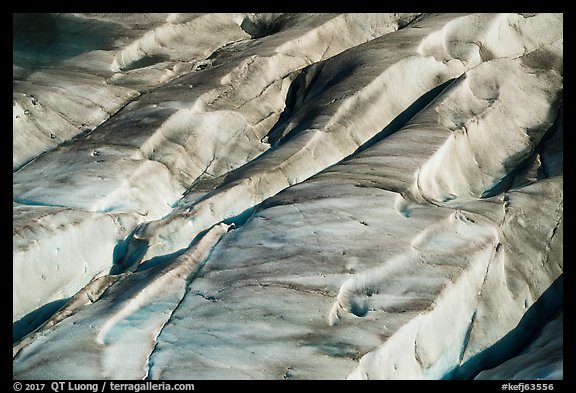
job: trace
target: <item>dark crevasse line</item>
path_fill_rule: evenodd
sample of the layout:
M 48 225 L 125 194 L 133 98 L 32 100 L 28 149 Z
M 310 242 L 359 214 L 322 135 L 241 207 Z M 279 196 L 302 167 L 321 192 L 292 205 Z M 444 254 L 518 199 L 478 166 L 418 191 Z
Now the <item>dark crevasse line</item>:
M 477 319 L 478 308 L 481 296 L 486 284 L 491 265 L 495 260 L 501 250 L 502 243 L 498 242 L 494 248 L 489 260 L 486 266 L 483 277 L 482 283 L 480 286 L 478 297 L 477 297 L 475 306 L 474 311 L 471 315 L 469 325 L 463 340 L 462 345 L 461 351 L 458 360 L 458 364 L 462 364 L 465 354 L 470 342 L 470 338 L 475 324 Z
M 283 134 L 293 116 L 297 114 L 299 110 L 303 108 L 307 101 L 315 98 L 323 90 L 328 88 L 329 84 L 323 84 L 319 89 L 317 83 L 318 79 L 322 72 L 325 61 L 322 61 L 312 64 L 300 70 L 296 71 L 298 73 L 289 87 L 286 95 L 284 108 L 277 121 L 271 128 L 267 135 L 261 141 L 271 144 L 271 148 L 275 148 L 285 142 L 300 131 L 306 129 L 310 121 L 305 121 L 300 123 L 286 135 Z M 314 118 L 315 114 L 311 113 L 309 118 Z
M 313 72 L 311 78 L 309 75 L 312 68 L 317 66 L 321 67 L 320 63 L 316 63 L 302 71 L 289 88 L 286 100 L 286 110 L 281 114 L 277 123 L 272 127 L 270 132 L 266 138 L 272 147 L 242 166 L 231 171 L 223 176 L 222 185 L 226 182 L 227 177 L 234 178 L 236 174 L 241 173 L 246 167 L 254 165 L 257 161 L 276 150 L 298 133 L 298 131 L 306 129 L 307 123 L 305 122 L 296 127 L 287 134 L 283 136 L 277 136 L 276 132 L 282 132 L 287 123 L 290 119 L 293 111 L 297 111 L 309 95 L 320 72 L 321 68 Z M 364 151 L 398 131 L 410 122 L 410 120 L 429 105 L 448 88 L 457 78 L 452 78 L 430 90 L 418 98 L 408 107 L 392 120 L 379 132 L 367 141 L 358 147 L 354 152 L 335 163 L 318 171 L 318 174 L 327 169 L 353 158 L 358 154 Z M 307 83 L 302 80 L 307 78 L 311 79 Z M 296 100 L 302 101 L 296 105 Z M 210 196 L 209 192 L 205 197 Z
M 299 138 L 295 142 L 292 129 L 288 134 L 289 139 L 282 141 L 282 135 L 278 136 L 282 146 L 287 149 L 272 149 L 241 167 L 241 171 L 234 174 L 238 177 L 228 176 L 221 185 L 190 208 L 179 212 L 176 208 L 173 213 L 160 220 L 142 225 L 136 232 L 134 239 L 145 246 L 136 248 L 151 250 L 143 255 L 150 258 L 171 253 L 183 248 L 190 243 L 190 239 L 209 227 L 260 203 L 291 185 L 297 184 L 354 154 L 357 149 L 381 131 L 377 127 L 368 134 L 364 133 L 349 135 L 342 128 L 335 132 L 335 138 L 351 137 L 349 143 L 337 157 L 315 160 L 316 165 L 297 171 L 297 161 L 310 157 L 314 157 L 315 149 L 327 150 L 324 143 L 335 143 L 323 132 L 332 130 L 345 113 L 353 113 L 362 101 L 350 99 L 348 95 L 335 90 L 329 98 L 333 101 L 323 103 L 325 109 L 334 102 L 345 99 L 346 101 L 337 105 L 340 110 L 333 113 L 324 128 L 321 122 L 313 130 L 295 133 Z M 310 96 L 322 93 L 331 88 L 330 83 L 346 85 L 340 76 L 342 72 L 350 73 L 349 67 L 356 64 L 349 56 L 341 56 L 333 62 L 338 65 L 333 74 L 328 72 L 326 83 L 318 83 L 316 77 L 310 87 Z M 398 61 L 385 70 L 389 73 L 377 75 L 362 88 L 364 93 L 362 100 L 373 101 L 374 97 L 379 97 L 377 86 L 385 83 L 387 75 L 395 71 Z M 405 104 L 409 106 L 415 104 L 412 109 L 416 112 L 442 91 L 432 93 L 420 102 L 416 94 L 411 95 Z M 396 119 L 397 123 L 380 134 L 381 139 L 396 131 L 410 117 L 409 113 L 402 111 L 406 119 L 396 116 L 390 120 L 387 117 L 385 125 Z M 418 94 L 426 95 L 428 89 L 433 90 L 443 80 L 433 79 L 431 74 L 427 89 L 419 89 Z M 303 121 L 316 120 L 307 110 L 301 117 Z M 456 72 L 452 69 L 449 75 L 453 78 L 465 71 L 466 66 Z M 431 62 L 430 57 L 424 57 L 428 60 L 414 60 L 415 64 Z M 235 194 L 244 202 L 231 201 Z M 296 151 L 300 144 L 304 145 L 300 151 Z M 449 80 L 448 75 L 444 75 L 444 81 Z M 322 68 L 327 62 L 314 68 Z M 266 173 L 267 166 L 272 166 Z M 306 104 L 306 98 L 301 104 Z M 318 110 L 320 104 L 313 110 Z
M 481 197 L 488 198 L 508 191 L 511 189 L 521 187 L 531 182 L 527 175 L 534 165 L 538 165 L 536 172 L 537 179 L 542 179 L 557 176 L 563 172 L 563 150 L 558 146 L 563 146 L 563 108 L 561 105 L 557 110 L 556 120 L 554 122 L 534 148 L 533 152 L 516 166 L 509 171 L 502 179 L 484 192 Z M 541 158 L 546 156 L 546 159 Z
M 149 88 L 143 88 L 139 91 L 135 91 L 136 95 L 125 102 L 112 112 L 108 112 L 109 116 L 93 127 L 85 129 L 65 140 L 57 145 L 45 150 L 34 157 L 32 157 L 17 167 L 12 170 L 14 174 L 37 159 L 64 146 L 70 145 L 74 141 L 88 137 L 98 130 L 99 127 L 105 127 L 107 122 L 113 119 L 117 114 L 122 113 L 124 108 L 137 101 L 147 94 L 151 93 L 173 83 L 176 83 L 179 79 L 184 78 L 190 74 L 198 71 L 200 69 L 196 68 L 184 74 L 177 75 L 165 81 L 160 85 Z M 155 64 L 157 62 L 170 60 L 169 57 L 161 55 L 152 55 L 150 56 L 145 56 L 141 59 L 127 66 L 123 71 L 125 72 Z M 206 61 L 206 59 L 196 61 L 199 64 Z M 187 61 L 194 64 L 195 61 Z M 215 49 L 219 51 L 222 47 Z M 230 45 L 228 43 L 222 46 Z
M 45 207 L 54 207 L 69 208 L 68 206 L 43 202 L 34 201 L 26 198 L 20 198 L 16 197 L 12 199 L 13 203 L 15 203 L 28 206 Z
M 472 379 L 482 371 L 492 368 L 519 354 L 544 324 L 553 317 L 556 313 L 563 305 L 563 274 L 561 274 L 526 312 L 516 327 L 497 342 L 487 349 L 474 356 L 464 363 L 445 374 L 442 379 L 446 379 L 463 380 Z
M 400 30 L 410 26 L 418 22 L 427 16 L 430 13 L 421 13 L 421 14 L 410 20 L 403 21 L 399 21 L 398 28 L 398 30 Z
M 153 266 L 145 271 L 127 272 L 121 274 L 101 276 L 91 282 L 79 291 L 50 318 L 34 331 L 23 338 L 13 346 L 13 356 L 15 360 L 19 353 L 35 340 L 38 335 L 45 335 L 63 320 L 83 310 L 87 306 L 100 301 L 108 302 L 116 301 L 119 305 L 112 310 L 107 323 L 100 329 L 97 339 L 104 343 L 108 333 L 118 323 L 145 309 L 145 305 L 151 304 L 161 299 L 164 293 L 163 288 L 167 288 L 169 292 L 179 291 L 180 280 L 184 279 L 183 288 L 184 292 L 175 304 L 176 309 L 186 294 L 188 285 L 197 275 L 207 261 L 212 250 L 221 239 L 234 226 L 224 224 L 220 224 L 212 227 L 186 250 L 188 254 L 172 259 L 172 263 L 159 266 Z M 132 302 L 141 305 L 135 309 L 131 307 Z M 165 320 L 160 328 L 166 324 Z
M 455 78 L 453 78 L 425 93 L 417 99 L 407 108 L 403 111 L 376 135 L 359 147 L 356 151 L 333 164 L 323 168 L 316 172 L 316 175 L 329 168 L 353 157 L 357 154 L 384 139 L 399 130 L 405 125 L 419 112 L 431 103 L 444 91 L 449 87 Z M 129 244 L 125 254 L 126 261 L 122 263 L 126 270 L 132 270 L 137 269 L 149 246 L 147 239 L 141 239 L 133 235 L 139 233 L 137 228 L 129 239 L 124 240 Z M 257 204 L 246 209 L 242 212 L 238 214 L 224 219 L 218 222 L 233 223 L 241 225 L 246 221 L 261 204 L 276 194 L 274 194 Z M 283 139 L 278 146 L 269 149 L 251 161 L 225 175 L 224 184 L 226 183 L 227 179 L 232 178 L 243 171 L 248 167 L 255 165 L 261 159 L 272 152 L 280 148 L 285 141 Z M 184 247 L 168 254 L 155 256 L 151 259 L 143 262 L 143 264 L 149 263 L 154 264 L 169 260 L 181 253 L 187 247 Z M 208 193 L 197 202 L 206 201 L 213 195 L 219 192 L 217 187 L 214 191 Z M 146 223 L 138 225 L 138 228 L 142 228 Z M 205 229 L 200 233 L 206 233 Z M 194 237 L 198 238 L 200 234 Z
M 15 322 L 13 322 L 12 329 L 12 344 L 14 345 L 26 336 L 37 329 L 49 319 L 69 301 L 71 297 L 53 301 L 42 306 L 26 315 Z
M 322 63 L 322 60 L 318 60 L 310 58 L 306 55 L 306 49 L 310 46 L 305 39 L 302 45 L 302 49 L 298 49 L 297 53 L 285 53 L 282 51 L 277 51 L 271 56 L 257 56 L 246 64 L 251 65 L 255 62 L 260 63 L 266 59 L 266 61 L 277 58 L 279 56 L 289 56 L 298 59 L 306 58 L 306 64 L 304 64 L 300 61 L 301 64 L 296 67 L 289 67 L 280 75 L 275 76 L 275 79 L 270 80 L 268 85 L 263 87 L 261 92 L 256 97 L 252 97 L 245 103 L 242 106 L 259 97 L 266 93 L 269 87 L 281 83 L 287 79 L 294 79 L 295 75 L 299 74 L 303 68 L 308 69 L 318 63 Z M 271 25 L 275 25 L 279 23 L 283 27 L 279 30 L 280 34 L 285 32 L 288 34 L 292 26 L 298 19 L 292 20 L 291 19 L 296 16 L 301 19 L 300 14 L 288 14 L 279 16 L 269 15 L 265 16 L 259 15 L 253 20 L 247 16 L 242 23 L 255 29 L 269 32 L 271 28 Z M 322 32 L 333 23 L 333 20 L 346 17 L 346 14 L 330 16 L 328 20 L 319 19 L 323 21 L 318 25 L 313 25 L 310 31 L 298 34 L 304 37 L 317 30 Z M 399 25 L 403 26 L 407 23 L 412 21 L 418 15 L 409 14 L 405 15 L 403 14 L 397 15 L 395 14 L 387 24 L 391 23 L 395 21 Z M 283 119 L 289 111 L 287 111 L 280 106 L 268 115 L 268 116 L 280 114 L 283 110 L 282 118 L 271 128 L 273 129 L 283 122 Z M 257 44 L 252 44 L 249 40 L 235 42 L 244 42 L 248 44 L 247 49 L 251 54 L 256 46 L 261 44 L 263 45 L 269 41 L 264 39 Z M 223 56 L 224 63 L 218 62 L 218 65 L 227 63 L 230 61 L 229 56 L 238 57 L 233 49 L 225 56 Z M 360 44 L 365 43 L 365 41 L 360 41 L 354 45 L 349 46 L 350 43 L 337 50 L 338 54 Z M 272 28 L 273 33 L 257 34 L 251 31 L 247 33 L 252 35 L 256 34 L 260 38 L 268 38 L 269 35 L 275 34 L 277 28 Z M 264 151 L 258 148 L 259 152 L 253 152 L 254 154 L 251 159 L 252 161 L 256 157 L 266 154 L 268 149 L 264 149 Z M 293 37 L 276 48 L 277 50 L 287 44 L 299 40 L 300 36 L 296 37 Z M 209 164 L 203 173 L 193 182 L 192 187 L 197 185 L 210 166 Z M 233 88 L 223 91 L 222 95 L 230 93 L 232 91 L 237 89 L 243 86 L 232 86 Z M 217 54 L 227 46 L 225 46 L 215 51 L 208 59 L 213 57 L 218 58 Z M 226 176 L 230 171 L 223 173 L 219 173 L 215 176 L 221 177 Z M 258 137 L 262 141 L 268 138 L 259 133 Z M 291 108 L 289 97 L 286 101 L 286 108 Z M 259 124 L 268 117 L 266 117 L 255 124 Z M 236 141 L 236 135 L 234 135 L 232 141 Z M 239 58 L 244 62 L 245 58 Z M 247 162 L 245 161 L 239 165 L 242 165 Z M 313 20 L 319 17 L 312 17 Z M 220 162 L 216 164 L 223 165 Z M 188 193 L 191 191 L 187 191 L 184 193 Z M 261 27 L 254 27 L 257 25 Z M 281 66 L 279 70 L 283 69 Z M 323 18 L 327 18 L 325 15 Z M 384 34 L 388 34 L 388 31 Z M 332 57 L 336 55 L 331 55 Z
M 302 130 L 306 129 L 312 118 L 314 118 L 314 113 L 310 113 L 309 120 L 300 123 L 285 135 L 283 133 L 292 117 L 300 110 L 333 85 L 342 77 L 349 73 L 353 72 L 357 66 L 349 62 L 330 80 L 322 84 L 317 83 L 320 76 L 324 68 L 325 60 L 321 60 L 310 65 L 301 70 L 297 70 L 298 74 L 290 86 L 287 93 L 285 107 L 278 120 L 263 139 L 274 147 L 287 141 Z M 420 21 L 426 14 L 421 15 L 403 20 L 398 20 L 398 31 L 410 26 L 416 22 Z
M 564 352 L 564 320 L 563 316 L 564 306 L 550 319 L 541 323 L 543 324 L 529 341 L 526 346 L 521 349 L 517 355 L 489 370 L 484 370 L 477 375 L 473 380 L 518 380 L 522 379 L 539 380 L 560 380 L 564 379 L 563 372 L 567 358 Z
M 552 127 L 544 136 L 539 144 L 536 148 L 536 152 L 540 155 L 541 165 L 538 169 L 538 178 L 547 178 L 556 176 L 563 173 L 563 106 L 561 106 L 558 111 L 558 115 Z
M 380 142 L 400 130 L 405 126 L 420 112 L 430 105 L 444 92 L 448 89 L 457 78 L 452 78 L 430 90 L 419 97 L 409 106 L 392 120 L 379 132 L 367 141 L 358 147 L 354 152 L 335 163 L 319 171 L 317 175 L 335 166 L 354 158 L 359 154 Z M 282 143 L 290 138 L 291 132 L 281 140 L 277 142 Z M 269 152 L 273 149 L 270 149 L 266 152 Z M 299 129 L 302 127 L 296 127 Z
M 146 372 L 142 380 L 153 380 L 156 378 L 152 378 L 151 373 L 152 369 L 154 365 L 153 357 L 157 349 L 159 341 L 159 338 L 165 328 L 171 319 L 174 313 L 179 307 L 183 301 L 188 291 L 186 291 L 185 295 L 180 299 L 175 308 L 171 310 L 166 320 L 159 330 L 154 338 L 154 345 L 151 351 L 148 355 L 145 362 L 145 368 Z
M 123 109 L 132 103 L 138 101 L 142 95 L 147 93 L 140 92 L 120 106 L 113 112 L 108 112 L 109 116 L 103 120 L 98 124 L 91 128 L 87 128 L 83 130 L 53 147 L 47 149 L 35 156 L 22 163 L 17 167 L 13 168 L 13 174 L 15 174 L 36 160 L 63 147 L 68 146 L 78 140 L 88 137 L 109 121 L 114 118 L 117 114 L 121 113 Z
M 78 140 L 86 138 L 97 132 L 99 128 L 106 127 L 109 121 L 114 121 L 116 115 L 123 114 L 123 110 L 130 105 L 142 99 L 147 95 L 164 88 L 169 85 L 177 83 L 181 79 L 185 79 L 190 74 L 198 71 L 198 69 L 194 69 L 184 74 L 177 75 L 161 84 L 141 91 L 137 91 L 135 96 L 131 98 L 118 107 L 114 112 L 110 112 L 108 117 L 92 128 L 88 128 L 74 135 L 70 138 L 57 145 L 42 152 L 36 156 L 29 159 L 18 167 L 13 169 L 13 173 L 16 173 L 37 159 L 47 154 L 59 149 L 64 146 L 68 146 Z M 137 67 L 131 67 L 125 70 L 126 71 L 146 66 L 141 64 Z M 145 57 L 137 62 L 145 62 L 150 57 Z M 198 63 L 200 63 L 206 60 L 199 60 Z M 215 49 L 220 50 L 221 48 Z
M 167 234 L 154 234 L 156 226 L 161 226 L 165 223 L 175 223 L 168 226 L 175 227 L 177 221 L 196 215 L 196 211 L 204 210 L 204 205 L 211 206 L 218 199 L 228 194 L 236 187 L 243 188 L 246 182 L 257 182 L 256 186 L 259 187 L 260 182 L 273 181 L 266 179 L 274 173 L 282 171 L 281 167 L 293 159 L 292 155 L 284 158 L 284 162 L 274 163 L 275 167 L 273 171 L 263 176 L 259 173 L 266 160 L 276 161 L 273 154 L 286 155 L 284 146 L 289 143 L 301 143 L 292 140 L 292 131 L 289 135 L 279 136 L 280 142 L 245 164 L 223 176 L 223 181 L 214 189 L 203 196 L 190 207 L 175 208 L 173 213 L 160 220 L 139 224 L 127 253 L 128 258 L 142 262 L 149 258 L 162 254 L 168 254 L 185 248 L 183 236 L 182 240 L 176 239 L 170 241 L 170 243 L 179 242 L 183 243 L 166 251 L 148 251 L 153 244 L 157 242 L 148 238 L 151 233 L 154 238 L 159 237 L 166 239 Z M 450 78 L 443 83 L 435 86 L 418 97 L 384 127 L 365 142 L 358 141 L 358 146 L 348 154 L 326 165 L 318 166 L 312 173 L 293 179 L 289 175 L 282 173 L 286 176 L 287 184 L 283 185 L 271 185 L 278 190 L 263 190 L 257 191 L 257 195 L 264 194 L 262 199 L 247 204 L 242 211 L 252 208 L 272 196 L 292 185 L 298 184 L 332 166 L 352 157 L 358 153 L 358 147 L 367 148 L 402 128 L 412 117 L 429 104 L 447 88 L 455 78 Z M 240 214 L 240 210 L 225 213 L 209 222 L 210 226 Z M 320 67 L 323 63 L 316 63 L 310 67 Z M 179 217 L 178 210 L 187 210 Z M 306 91 L 315 88 L 308 85 Z M 198 226 L 198 232 L 206 229 Z M 131 257 L 135 252 L 139 257 Z M 320 89 L 326 88 L 325 83 Z M 309 119 L 315 116 L 305 116 Z M 190 239 L 185 243 L 189 244 Z
M 442 94 L 457 78 L 452 78 L 422 95 L 396 117 L 381 131 L 358 148 L 354 153 L 342 160 L 342 162 L 354 157 L 357 154 L 373 146 L 399 130 L 409 123 L 411 119 L 417 115 L 421 111 L 434 102 L 436 98 Z
M 184 293 L 175 306 L 170 312 L 166 320 L 162 325 L 154 338 L 155 343 L 151 351 L 147 356 L 145 365 L 146 373 L 142 380 L 153 380 L 151 372 L 154 365 L 153 356 L 155 355 L 161 335 L 165 327 L 170 323 L 173 316 L 185 299 L 190 290 L 190 285 L 197 276 L 208 261 L 212 252 L 216 246 L 222 239 L 223 236 L 230 230 L 236 227 L 232 224 L 227 229 L 217 240 L 214 244 L 212 244 L 210 249 L 200 262 L 197 263 L 191 274 L 187 276 L 184 291 Z
M 37 335 L 42 335 L 44 331 L 48 330 L 58 324 L 63 320 L 73 315 L 87 305 L 94 303 L 103 296 L 109 287 L 113 285 L 116 281 L 120 280 L 125 276 L 121 275 L 115 276 L 107 275 L 94 279 L 70 298 L 59 301 L 54 306 L 59 306 L 54 313 L 42 315 L 42 319 L 36 323 L 37 327 L 13 343 L 13 359 L 17 356 L 21 350 L 34 341 Z
M 115 275 L 127 272 L 139 272 L 153 268 L 157 266 L 169 264 L 173 260 L 184 253 L 190 247 L 198 242 L 209 232 L 211 227 L 197 234 L 187 247 L 168 254 L 156 256 L 140 264 L 139 263 L 142 256 L 146 251 L 148 245 L 146 241 L 134 237 L 134 231 L 125 239 L 121 241 L 122 245 L 121 254 L 118 255 L 117 263 L 113 267 L 110 273 Z M 221 222 L 227 225 L 231 225 L 234 228 L 239 228 L 249 221 L 257 209 L 257 206 L 250 208 L 235 216 L 226 219 Z

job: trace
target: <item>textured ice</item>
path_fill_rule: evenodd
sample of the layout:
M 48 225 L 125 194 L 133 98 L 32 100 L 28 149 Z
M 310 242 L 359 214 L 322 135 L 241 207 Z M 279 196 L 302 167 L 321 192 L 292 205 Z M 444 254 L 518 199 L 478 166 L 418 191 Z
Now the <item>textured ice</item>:
M 14 14 L 13 195 L 13 378 L 26 379 L 563 379 L 562 302 L 563 268 L 563 14 L 533 14 L 282 14 L 224 13 L 216 14 Z

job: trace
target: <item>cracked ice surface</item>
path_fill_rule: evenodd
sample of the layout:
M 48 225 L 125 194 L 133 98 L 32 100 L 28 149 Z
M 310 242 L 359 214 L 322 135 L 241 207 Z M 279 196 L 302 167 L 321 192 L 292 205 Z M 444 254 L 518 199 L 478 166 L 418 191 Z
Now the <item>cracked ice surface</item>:
M 34 46 L 25 38 L 38 33 L 18 26 L 14 80 L 14 287 L 13 320 L 20 339 L 14 343 L 13 377 L 37 379 L 329 379 L 562 378 L 562 343 L 553 327 L 562 322 L 563 206 L 562 14 L 184 14 L 128 16 L 81 14 L 37 17 L 48 32 L 58 27 L 63 58 L 50 57 L 49 48 Z M 68 98 L 85 94 L 79 105 L 40 106 L 69 90 Z M 102 24 L 112 27 L 106 37 L 85 38 L 77 26 L 93 29 Z M 115 103 L 102 113 L 96 97 L 114 95 Z M 51 122 L 55 108 L 65 114 L 66 126 Z M 91 130 L 79 133 L 67 131 L 81 119 Z M 74 35 L 85 40 L 85 51 L 71 45 Z M 39 78 L 54 80 L 61 90 L 48 88 Z M 33 64 L 29 53 L 44 55 Z

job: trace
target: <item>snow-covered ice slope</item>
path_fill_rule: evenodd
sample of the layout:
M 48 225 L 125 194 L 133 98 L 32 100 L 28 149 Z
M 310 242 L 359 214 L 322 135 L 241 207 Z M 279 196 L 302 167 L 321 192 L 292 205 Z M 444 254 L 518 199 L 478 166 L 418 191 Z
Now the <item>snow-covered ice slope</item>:
M 15 22 L 15 136 L 13 188 L 14 210 L 14 379 L 360 379 L 561 378 L 563 252 L 563 15 L 543 14 L 283 14 L 57 15 L 43 16 L 47 30 L 61 32 L 50 45 L 64 50 L 63 58 L 50 56 L 50 48 L 30 44 L 36 33 Z M 23 107 L 22 86 L 35 87 L 33 109 L 43 96 L 58 101 L 58 94 L 78 103 L 73 94 L 114 95 L 114 108 L 95 118 L 98 102 L 80 107 L 61 101 L 57 109 L 85 122 L 90 131 L 74 133 L 50 121 L 54 108 L 35 111 Z M 79 27 L 93 28 L 102 24 L 114 27 L 103 37 L 85 38 Z M 56 92 L 34 78 L 77 81 Z M 92 90 L 79 87 L 98 78 L 105 80 Z M 56 135 L 52 143 L 41 142 L 41 135 Z M 30 59 L 35 52 L 45 54 L 34 64 Z

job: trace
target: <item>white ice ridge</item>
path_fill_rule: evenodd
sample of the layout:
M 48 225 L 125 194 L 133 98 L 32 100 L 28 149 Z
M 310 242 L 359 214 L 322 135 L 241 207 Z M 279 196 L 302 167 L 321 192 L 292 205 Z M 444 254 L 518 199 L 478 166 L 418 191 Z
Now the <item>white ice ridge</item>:
M 95 211 L 116 212 L 135 211 L 147 216 L 148 220 L 162 217 L 189 187 L 205 177 L 212 179 L 242 165 L 259 155 L 270 146 L 261 142 L 284 109 L 287 91 L 296 72 L 307 65 L 394 30 L 418 16 L 378 14 L 368 17 L 359 14 L 325 15 L 299 15 L 280 18 L 285 26 L 277 21 L 280 30 L 271 36 L 250 40 L 237 24 L 237 17 L 226 14 L 198 17 L 182 25 L 163 24 L 159 29 L 187 29 L 186 37 L 214 36 L 208 21 L 233 24 L 245 40 L 231 45 L 226 29 L 215 36 L 202 53 L 203 59 L 210 55 L 209 69 L 188 73 L 171 83 L 163 82 L 161 86 L 132 102 L 94 132 L 37 159 L 14 175 L 14 198 L 25 203 L 59 205 Z M 171 45 L 146 36 L 141 39 L 171 53 L 180 53 L 169 48 L 185 44 L 170 34 Z M 57 172 L 57 181 L 45 175 L 53 166 L 68 168 Z M 333 42 L 328 39 L 336 29 L 342 38 Z M 199 58 L 189 55 L 189 61 Z
M 138 216 L 129 214 L 105 214 L 86 212 L 81 210 L 57 207 L 41 206 L 28 206 L 15 204 L 13 208 L 13 281 L 15 289 L 13 293 L 13 322 L 17 321 L 33 311 L 49 303 L 70 297 L 92 280 L 96 276 L 107 273 L 110 269 L 116 245 L 130 234 L 129 229 L 138 223 Z
M 560 32 L 538 36 L 530 19 L 524 19 L 517 15 L 482 15 L 432 16 L 420 20 L 403 29 L 350 49 L 330 59 L 312 66 L 310 81 L 302 90 L 301 107 L 295 106 L 293 115 L 283 129 L 290 138 L 274 149 L 231 174 L 212 192 L 194 204 L 175 209 L 163 219 L 144 224 L 135 234 L 135 238 L 147 242 L 149 247 L 142 260 L 173 252 L 186 246 L 196 234 L 213 224 L 238 215 L 289 186 L 301 182 L 351 154 L 360 146 L 376 135 L 420 97 L 450 79 L 455 78 L 485 59 L 478 56 L 481 47 L 501 46 L 503 33 L 522 25 L 527 30 L 525 35 L 510 34 L 510 39 L 520 40 L 514 45 L 507 43 L 510 57 L 516 57 L 541 48 L 533 41 L 538 38 L 544 40 L 541 45 L 558 41 Z M 469 34 L 470 26 L 482 26 L 473 32 L 481 42 L 481 46 L 448 39 L 456 28 Z M 485 107 L 490 97 L 468 97 L 473 101 L 467 113 L 454 115 L 463 117 L 480 110 L 478 100 Z M 547 101 L 546 94 L 557 94 L 558 88 L 546 86 L 537 79 L 525 82 L 540 85 L 542 100 Z M 534 115 L 534 123 L 542 118 L 542 113 L 530 113 L 526 124 L 514 125 L 521 132 Z M 557 86 L 561 83 L 561 78 L 551 72 L 542 71 Z M 534 134 L 541 135 L 548 124 L 550 115 L 546 112 L 547 118 Z M 490 180 L 502 176 L 504 171 L 498 166 L 497 173 L 488 173 Z M 509 148 L 520 153 L 530 150 L 525 146 Z M 481 68 L 476 74 L 480 80 L 486 79 Z M 440 48 L 448 48 L 449 53 L 439 52 Z M 492 92 L 498 92 L 498 86 L 492 85 Z M 497 121 L 497 115 L 491 117 L 487 121 Z M 429 38 L 441 36 L 444 40 Z M 488 77 L 487 84 L 495 77 Z M 534 106 L 541 104 L 535 99 Z
M 104 84 L 97 75 L 108 75 L 94 56 L 108 56 L 108 52 L 98 51 L 79 56 L 66 63 L 70 68 L 47 69 L 15 84 L 15 95 L 24 97 L 22 103 L 15 98 L 14 141 L 35 149 L 46 149 L 28 134 L 38 132 L 24 125 L 24 119 L 46 122 L 58 143 L 70 138 L 58 134 L 67 128 L 53 119 L 42 109 L 49 99 L 58 109 L 87 116 L 90 109 L 80 105 L 86 100 L 79 96 L 84 92 L 94 100 L 104 94 L 113 94 L 121 103 L 103 97 L 102 101 L 119 108 L 135 96 L 125 97 L 116 91 L 115 84 L 130 86 L 145 94 L 125 107 L 91 133 L 77 138 L 39 157 L 13 174 L 13 195 L 15 202 L 31 206 L 40 205 L 67 207 L 80 211 L 127 215 L 134 217 L 123 225 L 122 236 L 127 236 L 138 222 L 160 218 L 168 214 L 188 187 L 200 180 L 220 176 L 256 157 L 270 146 L 260 141 L 277 120 L 284 107 L 287 91 L 298 70 L 315 61 L 327 58 L 347 48 L 395 30 L 416 18 L 417 14 L 387 14 L 255 15 L 248 15 L 245 19 L 265 25 L 271 17 L 278 27 L 273 35 L 253 40 L 240 27 L 238 17 L 230 14 L 170 17 L 165 23 L 155 19 L 160 25 L 127 47 L 146 47 L 151 56 L 166 56 L 158 67 L 150 64 L 116 73 Z M 76 266 L 67 259 L 73 255 L 87 255 L 86 272 L 78 274 L 80 268 L 67 268 L 66 275 L 34 274 L 42 283 L 38 288 L 61 288 L 57 295 L 43 290 L 33 294 L 15 294 L 14 320 L 52 301 L 68 297 L 98 273 L 111 268 L 113 243 L 95 254 L 92 242 L 79 242 L 62 253 L 52 250 L 46 260 L 30 249 L 16 249 L 15 270 L 30 272 L 55 269 L 59 266 Z M 63 15 L 62 21 L 76 21 L 93 25 L 113 23 L 112 35 L 124 31 L 123 24 L 137 23 L 132 17 Z M 158 80 L 155 72 L 161 72 L 175 60 L 211 64 L 208 70 L 193 72 L 177 71 L 183 77 L 169 84 L 166 77 Z M 16 226 L 30 226 L 34 232 L 38 223 L 23 221 L 15 214 Z M 182 47 L 190 47 L 188 40 L 203 39 L 187 52 L 180 51 Z M 214 34 L 214 22 L 227 27 Z M 67 77 L 66 86 L 54 90 L 54 86 Z M 76 72 L 89 66 L 94 75 Z M 34 83 L 40 75 L 51 82 Z M 339 39 L 331 41 L 334 31 L 338 31 Z M 99 229 L 94 227 L 94 240 L 98 239 Z M 15 284 L 24 276 L 18 273 L 15 277 Z M 34 295 L 34 301 L 19 300 Z M 14 158 L 21 156 L 19 150 L 15 148 Z M 243 50 L 234 49 L 233 42 Z M 142 59 L 132 58 L 131 64 Z M 23 87 L 26 94 L 17 93 Z M 58 241 L 67 241 L 65 235 Z
M 280 14 L 223 13 L 219 14 L 56 14 L 14 15 L 14 140 L 13 207 L 13 378 L 18 379 L 309 379 L 563 379 L 562 338 L 557 334 L 563 308 L 563 14 Z
M 554 70 L 531 68 L 522 57 L 516 60 L 502 59 L 485 62 L 459 78 L 445 95 L 439 98 L 435 105 L 438 126 L 451 131 L 451 135 L 432 157 L 420 167 L 412 191 L 415 197 L 436 203 L 444 202 L 457 197 L 482 197 L 497 193 L 506 186 L 501 183 L 512 171 L 533 154 L 539 142 L 554 122 L 556 117 L 556 108 L 562 98 L 562 77 Z M 416 124 L 421 120 L 413 120 Z
M 26 340 L 16 348 L 14 356 L 26 356 L 24 352 L 41 350 L 36 346 L 52 336 L 56 341 L 62 332 L 66 336 L 71 349 L 76 345 L 83 346 L 82 341 L 90 336 L 91 348 L 85 348 L 83 366 L 70 369 L 66 374 L 65 379 L 99 379 L 103 378 L 144 379 L 148 372 L 147 358 L 154 350 L 156 339 L 187 292 L 187 286 L 221 237 L 230 229 L 230 225 L 220 224 L 210 229 L 200 240 L 175 259 L 164 265 L 160 265 L 144 271 L 97 279 L 87 286 L 86 292 L 89 297 L 93 286 L 99 288 L 97 298 L 87 302 L 83 297 L 71 302 L 35 333 L 34 341 Z M 22 378 L 36 378 L 43 374 L 36 367 L 31 370 L 24 368 L 13 371 Z M 126 345 L 133 346 L 130 356 L 126 356 Z M 99 283 L 104 279 L 105 288 Z

